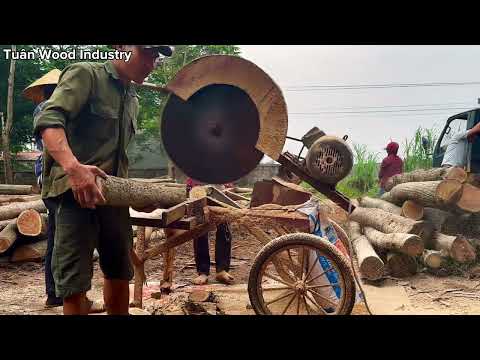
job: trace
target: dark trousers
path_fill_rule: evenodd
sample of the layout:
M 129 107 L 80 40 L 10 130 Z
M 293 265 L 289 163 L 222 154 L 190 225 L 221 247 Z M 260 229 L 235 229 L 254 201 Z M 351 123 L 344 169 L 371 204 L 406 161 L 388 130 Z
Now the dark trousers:
M 49 199 L 43 199 L 43 200 L 48 211 L 47 242 L 47 249 L 45 259 L 45 282 L 46 292 L 47 296 L 52 297 L 56 297 L 55 290 L 55 283 L 52 272 L 51 264 L 54 245 L 55 225 L 55 214 L 57 207 L 57 203 L 55 199 Z
M 216 231 L 215 252 L 216 272 L 224 271 L 229 271 L 230 267 L 232 241 L 231 233 L 228 224 L 219 224 Z M 199 237 L 194 240 L 194 246 L 195 260 L 197 269 L 197 273 L 209 275 L 210 271 L 210 261 L 209 246 L 208 233 L 203 236 Z

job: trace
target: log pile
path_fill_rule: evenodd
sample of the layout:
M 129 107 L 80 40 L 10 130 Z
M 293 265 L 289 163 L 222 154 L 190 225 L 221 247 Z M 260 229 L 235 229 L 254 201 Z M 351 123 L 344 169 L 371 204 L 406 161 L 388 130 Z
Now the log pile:
M 462 168 L 438 168 L 427 170 L 419 170 L 394 176 L 388 180 L 385 187 L 387 191 L 380 199 L 365 197 L 358 198 L 358 206 L 350 215 L 349 227 L 356 229 L 350 239 L 355 249 L 360 269 L 364 278 L 373 279 L 369 271 L 363 271 L 360 261 L 366 257 L 378 257 L 385 265 L 385 273 L 395 277 L 407 277 L 416 273 L 419 268 L 436 269 L 443 267 L 447 259 L 459 263 L 473 263 L 476 259 L 476 249 L 480 244 L 480 190 Z M 365 238 L 371 246 L 355 246 L 356 238 Z
M 47 221 L 46 208 L 40 196 L 33 193 L 32 185 L 2 185 L 0 187 L 0 256 L 8 257 L 10 262 L 40 261 L 45 257 L 46 251 Z

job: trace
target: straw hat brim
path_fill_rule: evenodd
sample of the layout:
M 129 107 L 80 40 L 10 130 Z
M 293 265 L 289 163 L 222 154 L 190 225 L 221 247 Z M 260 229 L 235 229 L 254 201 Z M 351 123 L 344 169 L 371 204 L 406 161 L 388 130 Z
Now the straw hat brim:
M 24 88 L 23 95 L 24 97 L 36 103 L 40 103 L 44 100 L 43 91 L 43 86 L 48 85 L 55 85 L 58 83 L 61 71 L 57 69 L 54 69 L 49 72 L 34 82 L 25 89 Z

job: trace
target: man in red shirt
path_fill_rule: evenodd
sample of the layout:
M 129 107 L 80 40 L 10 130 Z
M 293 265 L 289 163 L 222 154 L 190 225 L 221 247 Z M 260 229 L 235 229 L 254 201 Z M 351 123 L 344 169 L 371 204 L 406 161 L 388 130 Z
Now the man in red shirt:
M 398 143 L 394 142 L 390 142 L 385 149 L 387 152 L 388 156 L 383 159 L 380 169 L 379 174 L 380 191 L 379 195 L 385 194 L 385 184 L 388 179 L 393 176 L 399 174 L 403 173 L 403 162 L 401 158 L 397 155 L 399 147 Z

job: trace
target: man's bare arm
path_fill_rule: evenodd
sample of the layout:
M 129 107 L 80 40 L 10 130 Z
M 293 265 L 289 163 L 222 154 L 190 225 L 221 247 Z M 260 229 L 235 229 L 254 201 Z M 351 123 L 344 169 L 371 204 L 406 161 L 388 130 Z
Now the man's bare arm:
M 95 204 L 104 203 L 105 199 L 102 194 L 95 181 L 97 175 L 104 178 L 107 176 L 102 170 L 95 166 L 85 165 L 81 164 L 72 152 L 67 140 L 65 132 L 63 128 L 47 128 L 41 132 L 44 145 L 49 153 L 62 168 L 69 177 L 69 181 L 75 198 L 82 207 L 95 208 Z

